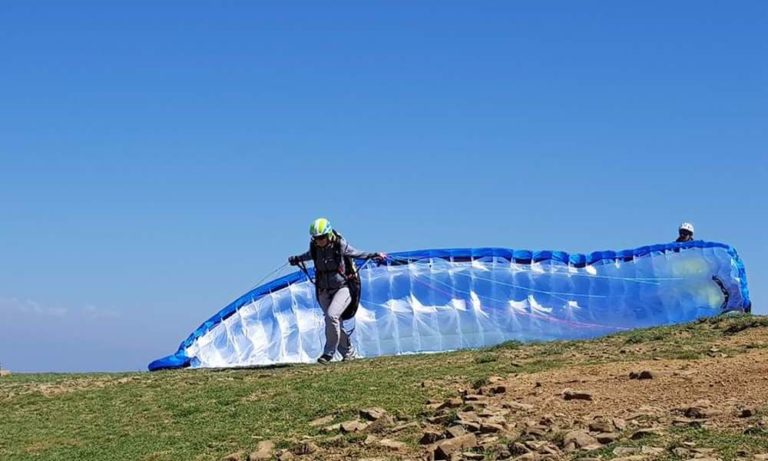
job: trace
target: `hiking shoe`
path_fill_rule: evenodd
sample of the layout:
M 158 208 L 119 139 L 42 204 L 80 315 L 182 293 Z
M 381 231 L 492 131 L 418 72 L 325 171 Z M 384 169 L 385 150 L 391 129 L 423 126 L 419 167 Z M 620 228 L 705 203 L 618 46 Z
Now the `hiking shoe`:
M 332 362 L 331 361 L 333 357 L 329 355 L 323 355 L 317 359 L 317 362 L 321 364 L 326 364 L 330 362 Z

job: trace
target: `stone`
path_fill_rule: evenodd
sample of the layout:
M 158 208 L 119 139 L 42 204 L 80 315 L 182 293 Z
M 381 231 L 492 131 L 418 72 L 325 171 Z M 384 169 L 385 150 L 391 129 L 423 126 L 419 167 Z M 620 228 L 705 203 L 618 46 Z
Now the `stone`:
M 444 440 L 437 443 L 434 452 L 434 456 L 436 460 L 445 460 L 450 458 L 452 454 L 461 450 L 477 446 L 477 437 L 473 434 L 469 433 L 458 437 Z
M 690 450 L 682 447 L 676 447 L 671 450 L 674 455 L 680 458 L 688 458 L 690 455 Z
M 656 456 L 663 454 L 665 450 L 666 449 L 657 447 L 649 446 L 642 446 L 641 449 L 641 453 L 649 455 Z
M 481 427 L 481 424 L 477 422 L 471 421 L 460 420 L 456 422 L 463 427 L 465 429 L 470 432 L 479 432 Z
M 526 428 L 523 432 L 524 435 L 529 436 L 536 438 L 541 438 L 545 437 L 548 430 L 548 427 L 542 426 L 537 425 L 535 426 L 531 426 Z
M 622 431 L 626 429 L 627 425 L 625 420 L 620 418 L 614 418 L 612 421 L 614 426 L 617 430 Z
M 644 380 L 653 379 L 655 378 L 655 374 L 652 371 L 648 370 L 642 370 L 644 371 L 636 372 L 631 372 L 629 375 L 630 379 Z
M 469 394 L 464 397 L 465 402 L 478 402 L 487 400 L 487 397 L 482 395 L 476 394 Z
M 505 431 L 505 429 L 502 425 L 498 424 L 488 423 L 481 423 L 479 432 L 482 433 L 501 433 Z
M 450 438 L 455 438 L 460 437 L 467 434 L 467 430 L 464 426 L 460 425 L 455 425 L 448 427 L 445 431 L 445 437 Z
M 529 452 L 515 458 L 514 457 L 515 461 L 539 461 L 541 457 L 541 455 L 535 452 Z
M 289 450 L 284 450 L 278 454 L 277 457 L 278 461 L 290 461 L 295 459 L 297 457 Z
M 346 433 L 352 433 L 361 431 L 368 427 L 369 423 L 365 423 L 357 420 L 352 420 L 350 421 L 342 422 L 340 425 L 341 432 Z
M 446 400 L 439 406 L 438 406 L 437 410 L 448 409 L 452 409 L 461 407 L 463 405 L 463 401 L 461 399 L 457 398 L 451 398 Z
M 244 452 L 240 451 L 241 452 L 237 452 L 229 454 L 220 459 L 220 461 L 245 461 L 246 457 Z
M 404 442 L 396 441 L 390 439 L 383 439 L 378 442 L 378 445 L 393 451 L 398 451 L 403 449 L 407 446 Z
M 661 435 L 662 433 L 661 428 L 641 428 L 636 431 L 630 435 L 630 439 L 635 440 L 641 439 L 648 436 L 655 435 Z
M 485 457 L 485 455 L 481 453 L 469 452 L 462 452 L 461 455 L 462 460 L 483 460 Z
M 691 406 L 685 410 L 685 416 L 695 419 L 705 419 L 721 414 L 721 411 L 716 409 L 702 406 Z
M 249 454 L 248 461 L 252 461 L 269 460 L 273 458 L 275 446 L 274 442 L 268 440 L 259 442 L 258 446 L 256 451 Z
M 319 451 L 319 447 L 312 441 L 308 441 L 301 444 L 294 448 L 293 453 L 297 455 L 306 455 L 315 453 Z
M 696 419 L 677 417 L 672 420 L 672 426 L 691 427 L 698 428 L 702 427 L 707 420 L 705 419 Z
M 328 415 L 328 416 L 323 417 L 313 420 L 308 424 L 312 427 L 316 427 L 325 426 L 331 423 L 335 418 L 336 417 L 332 415 Z
M 2 369 L 0 369 L 0 377 L 10 376 L 12 374 L 10 370 Z
M 422 434 L 419 443 L 422 444 L 430 444 L 434 443 L 443 438 L 443 434 L 439 431 L 432 429 L 426 429 Z
M 370 408 L 360 410 L 360 415 L 361 417 L 370 421 L 375 421 L 383 417 L 387 414 L 386 410 L 378 407 Z
M 517 411 L 530 411 L 534 409 L 533 405 L 512 401 L 514 402 L 505 402 L 501 405 L 506 408 Z
M 584 391 L 580 391 L 569 389 L 565 389 L 562 393 L 563 398 L 566 400 L 586 400 L 590 401 L 594 399 L 591 393 Z
M 615 427 L 612 422 L 605 419 L 600 418 L 595 420 L 589 424 L 589 430 L 593 432 L 604 433 L 610 433 L 614 431 Z
M 563 439 L 563 445 L 567 451 L 574 451 L 575 449 L 592 450 L 601 448 L 600 443 L 593 437 L 583 430 L 575 430 L 566 433 Z
M 495 395 L 498 394 L 503 394 L 507 392 L 507 386 L 505 385 L 497 385 L 489 388 L 490 393 Z
M 756 454 L 753 456 L 753 460 L 758 461 L 768 461 L 768 453 L 763 453 L 761 454 Z
M 757 412 L 754 408 L 748 407 L 744 408 L 741 408 L 739 412 L 739 417 L 744 418 L 755 416 Z
M 341 423 L 337 423 L 329 426 L 326 426 L 322 431 L 326 433 L 330 433 L 339 432 L 341 429 Z
M 611 432 L 607 433 L 602 433 L 598 434 L 595 436 L 596 440 L 602 444 L 609 444 L 615 442 L 620 436 L 620 434 Z
M 639 447 L 625 447 L 622 446 L 614 448 L 613 453 L 614 455 L 619 456 L 627 456 L 632 455 L 639 454 L 641 450 Z

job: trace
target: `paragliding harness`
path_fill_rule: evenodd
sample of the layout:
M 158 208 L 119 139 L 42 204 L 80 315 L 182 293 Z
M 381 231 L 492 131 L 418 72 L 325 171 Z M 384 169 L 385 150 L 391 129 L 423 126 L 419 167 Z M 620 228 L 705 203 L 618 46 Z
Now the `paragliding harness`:
M 361 290 L 361 285 L 354 259 L 348 256 L 344 255 L 341 246 L 342 235 L 333 230 L 334 237 L 333 241 L 329 242 L 332 247 L 338 272 L 346 280 L 351 299 L 350 303 L 341 316 L 341 320 L 348 320 L 354 317 L 358 309 L 360 300 Z M 303 262 L 299 262 L 299 267 L 305 274 L 310 281 L 315 285 L 316 293 L 316 297 L 319 289 L 315 280 L 310 277 L 307 269 Z M 310 254 L 313 260 L 316 261 L 317 255 L 317 248 L 313 241 L 310 244 Z

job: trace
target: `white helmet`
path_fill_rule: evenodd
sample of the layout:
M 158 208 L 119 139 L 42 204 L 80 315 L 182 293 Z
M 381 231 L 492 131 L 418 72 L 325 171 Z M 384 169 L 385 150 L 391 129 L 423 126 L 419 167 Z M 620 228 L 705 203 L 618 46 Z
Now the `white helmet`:
M 684 230 L 690 232 L 692 235 L 694 232 L 694 227 L 691 223 L 685 222 L 684 222 L 680 225 L 679 230 Z

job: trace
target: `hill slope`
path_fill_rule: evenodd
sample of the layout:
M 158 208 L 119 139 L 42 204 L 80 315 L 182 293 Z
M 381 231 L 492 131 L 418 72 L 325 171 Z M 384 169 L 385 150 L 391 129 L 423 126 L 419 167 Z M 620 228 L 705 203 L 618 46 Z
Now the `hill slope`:
M 680 326 L 649 329 L 588 341 L 531 344 L 509 343 L 486 350 L 374 359 L 327 365 L 304 365 L 265 369 L 215 370 L 188 370 L 152 373 L 66 375 L 60 374 L 0 376 L 0 460 L 231 460 L 274 456 L 283 459 L 427 459 L 431 457 L 461 459 L 503 459 L 521 457 L 526 460 L 629 457 L 633 459 L 748 458 L 768 452 L 768 317 L 742 316 L 706 320 Z

